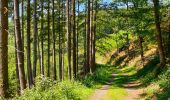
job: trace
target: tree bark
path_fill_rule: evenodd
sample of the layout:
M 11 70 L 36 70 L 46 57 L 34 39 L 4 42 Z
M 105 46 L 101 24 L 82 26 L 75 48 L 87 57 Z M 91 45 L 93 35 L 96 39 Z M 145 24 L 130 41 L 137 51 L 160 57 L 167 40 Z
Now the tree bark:
M 96 68 L 95 67 L 95 51 L 96 53 L 95 48 L 95 42 L 96 28 L 96 16 L 97 12 L 96 14 L 97 6 L 97 1 L 95 0 L 96 1 L 93 0 L 91 6 L 91 72 L 93 73 L 94 72 Z M 95 4 L 95 9 L 94 7 Z
M 89 60 L 90 56 L 90 48 L 89 50 L 90 46 L 90 0 L 88 0 L 88 5 L 87 18 L 87 36 L 86 40 L 87 38 L 86 43 L 87 41 L 86 46 L 87 46 L 86 49 L 86 71 L 85 72 L 86 74 L 90 72 L 90 58 Z
M 19 72 L 17 60 L 18 59 L 17 54 L 17 50 L 15 49 L 15 58 L 16 66 L 15 64 L 16 68 L 16 72 L 17 84 L 18 82 L 17 87 L 17 93 L 19 96 L 20 92 L 20 85 Z M 16 43 L 16 39 L 15 35 L 16 37 L 15 30 L 15 25 L 14 27 L 14 36 L 15 40 L 14 38 L 15 42 L 15 48 L 18 48 L 17 47 Z
M 21 22 L 22 26 L 21 24 L 22 30 L 22 31 L 21 34 L 22 32 L 21 37 L 23 45 L 23 52 L 24 50 L 24 45 L 25 47 L 24 42 L 25 42 L 24 39 L 24 0 L 21 1 L 22 5 L 21 3 L 22 9 L 21 7 L 22 15 L 22 24 Z M 24 53 L 25 54 L 24 52 L 23 57 L 25 60 L 24 56 L 25 57 Z M 25 65 L 24 63 L 23 65 Z M 24 62 L 25 62 L 25 61 L 24 60 Z
M 54 76 L 53 77 L 55 81 L 57 79 L 56 72 L 56 58 L 55 45 L 55 22 L 54 9 L 54 0 L 52 2 L 52 9 L 53 7 L 52 12 L 52 21 L 53 19 L 52 24 L 52 26 L 53 30 L 52 28 L 53 32 L 52 30 L 53 42 L 53 66 L 54 70 L 53 68 Z
M 67 49 L 68 59 L 67 57 L 68 61 L 68 74 L 70 81 L 72 77 L 72 75 L 71 70 L 72 72 L 71 67 L 71 35 L 70 22 L 71 21 L 70 18 L 70 0 L 67 0 L 67 5 L 65 6 L 67 6 L 66 10 L 67 14 L 66 18 L 67 16 L 67 27 L 66 25 L 67 29 Z
M 41 75 L 41 57 L 40 44 L 40 37 L 39 39 L 41 32 L 39 35 L 38 33 L 37 42 L 37 60 L 39 64 L 39 71 Z
M 34 25 L 34 34 L 33 43 L 34 41 L 33 48 L 33 77 L 35 82 L 36 73 L 37 63 L 37 45 L 38 47 L 37 42 L 38 36 L 37 38 L 38 34 L 37 31 L 38 33 L 37 28 L 37 10 L 36 12 L 37 8 L 37 1 L 36 0 L 32 1 L 34 2 L 34 15 L 33 19 Z
M 30 0 L 27 0 L 27 69 L 28 83 L 29 88 L 31 88 L 33 84 L 32 70 L 31 65 L 31 49 L 30 42 L 31 44 L 30 35 L 30 25 L 31 27 L 30 22 L 31 18 L 30 20 L 31 17 L 30 12 Z
M 58 33 L 59 37 L 59 78 L 61 82 L 63 79 L 63 67 L 62 64 L 63 66 L 62 62 L 63 64 L 62 57 L 62 42 L 61 44 L 62 40 L 61 36 L 62 38 L 61 32 L 61 28 L 60 23 L 61 25 L 60 17 L 61 19 L 60 15 L 61 13 L 60 9 L 61 5 L 61 1 L 59 0 L 58 5 L 59 9 L 58 7 L 59 11 L 58 9 L 59 13 L 58 20 L 58 31 L 59 35 Z
M 85 22 L 84 29 L 84 64 L 83 68 L 84 66 L 83 71 L 84 76 L 86 74 L 86 70 L 87 66 L 86 68 L 87 61 L 86 63 L 87 56 L 86 52 L 87 48 L 86 50 L 87 44 L 87 19 L 86 15 L 83 17 L 85 17 L 84 20 L 85 18 L 84 22 L 85 20 L 84 24 Z M 85 14 L 87 12 L 87 5 L 84 6 L 86 6 L 85 9 Z
M 76 65 L 76 71 L 78 74 L 79 66 L 79 55 L 78 57 L 79 53 L 79 16 L 80 4 L 79 0 L 77 0 L 77 7 L 78 5 L 77 9 L 78 7 L 77 11 L 78 9 L 77 14 L 77 31 L 76 44 L 76 60 L 77 58 Z
M 62 10 L 62 26 L 63 24 L 62 29 L 61 33 L 62 32 L 61 36 L 62 38 L 61 37 L 62 43 L 62 48 L 61 46 L 62 50 L 61 52 L 62 64 L 62 71 L 63 81 L 64 79 L 64 53 L 65 55 L 64 48 L 65 50 L 64 46 L 65 48 L 65 42 L 64 44 L 65 40 L 65 36 L 64 32 L 65 34 L 64 28 L 65 30 L 65 25 L 64 27 L 65 22 L 63 21 L 67 20 L 65 18 L 65 3 L 62 3 L 62 8 L 61 6 Z
M 144 65 L 144 57 L 143 44 L 143 38 L 140 34 L 138 38 L 139 40 L 139 44 L 141 57 L 142 64 Z
M 8 5 L 8 1 L 6 0 L 0 0 L 0 96 L 5 97 L 7 97 L 8 85 L 8 45 L 7 47 L 8 43 L 8 31 L 7 33 L 8 29 L 8 11 L 7 13 Z
M 43 35 L 44 31 L 44 22 L 43 17 L 44 19 L 44 12 L 43 14 L 44 8 L 44 0 L 41 0 L 41 36 L 40 34 L 41 38 L 41 74 L 44 75 L 44 41 L 43 36 L 44 34 Z
M 162 39 L 161 29 L 160 24 L 160 17 L 159 4 L 159 0 L 153 0 L 154 6 L 155 19 L 156 29 L 157 33 L 156 31 L 156 35 L 158 46 L 160 61 L 161 64 L 163 68 L 164 67 L 166 62 L 165 57 L 163 46 Z
M 23 93 L 23 91 L 26 87 L 25 73 L 23 63 L 24 65 L 23 53 L 24 53 L 23 51 L 21 35 L 20 25 L 19 12 L 19 0 L 14 0 L 14 14 L 15 28 L 16 37 L 17 55 L 18 59 L 17 60 L 19 72 L 20 83 L 21 93 Z
M 96 51 L 95 47 L 96 48 L 95 44 L 96 46 L 96 27 L 97 23 L 96 25 L 97 21 L 96 23 L 97 19 L 97 0 L 95 0 L 95 8 L 94 11 L 95 9 L 94 14 L 93 18 L 94 16 L 94 20 L 93 25 L 94 23 L 93 30 L 93 35 L 92 39 L 93 37 L 92 43 L 93 41 L 93 45 L 92 52 L 93 50 L 92 57 L 92 71 L 93 73 L 96 69 L 96 63 L 95 65 L 96 61 L 95 57 Z
M 48 19 L 48 27 L 47 25 L 48 31 L 48 42 L 47 55 L 47 77 L 50 77 L 50 1 L 48 1 L 48 10 L 47 11 L 48 15 L 47 19 L 48 17 L 47 21 Z
M 73 70 L 74 78 L 75 80 L 77 76 L 76 69 L 76 64 L 77 66 L 76 61 L 77 63 L 76 54 L 76 47 L 77 49 L 76 44 L 76 27 L 75 23 L 76 25 L 75 19 L 76 15 L 75 10 L 75 0 L 72 0 L 72 27 L 73 41 Z

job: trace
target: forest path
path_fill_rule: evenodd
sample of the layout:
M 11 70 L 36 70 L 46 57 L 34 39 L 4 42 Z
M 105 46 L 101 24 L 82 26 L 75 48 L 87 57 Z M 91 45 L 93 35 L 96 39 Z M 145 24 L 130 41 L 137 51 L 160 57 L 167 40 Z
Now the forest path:
M 140 87 L 141 84 L 138 82 L 130 82 L 126 84 L 125 83 L 124 87 L 128 95 L 123 99 L 126 100 L 142 100 L 142 94 L 144 94 L 144 89 L 142 88 L 137 88 Z
M 112 74 L 112 78 L 107 82 L 108 83 L 104 85 L 99 89 L 97 89 L 94 93 L 88 100 L 107 100 L 104 98 L 108 91 L 109 91 L 110 87 L 111 86 L 113 81 L 114 81 L 115 74 L 113 72 Z
M 112 77 L 111 80 L 110 80 L 104 85 L 99 89 L 96 90 L 88 100 L 142 100 L 142 95 L 144 92 L 144 88 L 141 88 L 141 84 L 142 85 L 139 81 L 128 81 L 128 77 L 127 73 L 122 72 L 118 71 L 117 70 L 115 75 L 115 73 L 112 73 Z

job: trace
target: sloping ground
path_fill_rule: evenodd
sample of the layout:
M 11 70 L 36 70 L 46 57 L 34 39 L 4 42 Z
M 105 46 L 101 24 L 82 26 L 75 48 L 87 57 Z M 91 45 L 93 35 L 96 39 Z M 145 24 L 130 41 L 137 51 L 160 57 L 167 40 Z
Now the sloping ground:
M 130 47 L 130 51 L 129 54 L 131 55 L 128 55 L 126 51 L 121 51 L 119 54 L 115 53 L 113 54 L 108 63 L 118 66 L 120 67 L 124 74 L 126 74 L 132 78 L 132 80 L 130 79 L 126 79 L 130 81 L 126 83 L 123 86 L 126 91 L 128 95 L 123 99 L 126 100 L 139 100 L 144 99 L 144 95 L 147 90 L 146 85 L 144 88 L 142 82 L 140 82 L 141 80 L 136 78 L 137 76 L 142 75 L 143 78 L 148 72 L 149 74 L 150 69 L 153 69 L 154 71 L 154 68 L 159 61 L 157 61 L 157 63 L 152 62 L 152 61 L 155 57 L 156 53 L 156 47 L 154 46 L 153 45 L 151 49 L 145 50 L 144 55 L 145 59 L 143 63 L 141 62 L 141 58 L 140 53 L 139 55 L 136 51 L 135 52 L 133 47 Z M 153 68 L 148 68 L 151 67 Z M 151 66 L 152 65 L 154 66 Z M 134 78 L 136 79 L 133 79 Z

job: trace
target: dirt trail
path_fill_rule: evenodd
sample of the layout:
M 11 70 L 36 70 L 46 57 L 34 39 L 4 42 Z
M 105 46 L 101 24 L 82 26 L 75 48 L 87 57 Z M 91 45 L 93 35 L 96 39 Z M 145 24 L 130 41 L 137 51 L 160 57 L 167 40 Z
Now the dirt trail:
M 106 100 L 103 98 L 104 96 L 107 92 L 110 86 L 108 85 L 103 85 L 102 88 L 96 90 L 94 94 L 91 96 L 89 100 Z
M 108 91 L 110 87 L 110 86 L 114 80 L 115 75 L 113 72 L 112 77 L 112 79 L 108 81 L 106 85 L 104 85 L 99 89 L 97 89 L 94 93 L 88 100 L 106 100 L 104 97 L 105 95 Z
M 131 82 L 126 84 L 125 83 L 124 87 L 128 95 L 123 99 L 126 100 L 142 100 L 142 97 L 141 97 L 144 92 L 144 89 L 142 88 L 138 88 L 142 85 L 138 82 Z
M 125 96 L 123 100 L 142 100 L 141 95 L 143 94 L 143 90 L 145 89 L 140 88 L 142 89 L 138 88 L 142 85 L 138 82 L 136 81 L 134 82 L 130 82 L 123 85 L 122 88 L 126 90 L 124 91 L 126 91 L 128 95 L 126 97 Z M 116 78 L 117 74 L 112 73 L 114 74 L 112 74 L 112 79 L 108 81 L 108 82 L 107 84 L 102 86 L 102 88 L 96 90 L 94 93 L 88 100 L 106 100 L 108 99 L 104 98 L 109 89 L 112 84 L 113 81 L 114 83 L 114 78 Z M 115 100 L 113 96 L 112 100 Z

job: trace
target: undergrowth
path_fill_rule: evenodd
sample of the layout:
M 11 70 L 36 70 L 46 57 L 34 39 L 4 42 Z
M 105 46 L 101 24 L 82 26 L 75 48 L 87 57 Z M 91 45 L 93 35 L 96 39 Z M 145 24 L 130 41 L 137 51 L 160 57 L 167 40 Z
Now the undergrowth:
M 170 99 L 170 65 L 167 65 L 166 68 L 168 69 L 166 69 L 156 78 L 152 81 L 151 85 L 148 86 L 146 90 L 146 96 L 147 94 L 146 98 L 148 99 L 153 98 L 157 98 L 159 100 L 166 100 Z
M 111 74 L 111 66 L 109 66 L 97 65 L 97 69 L 95 73 L 94 74 L 90 74 L 86 76 L 87 77 L 74 81 L 73 79 L 72 81 L 68 80 L 63 80 L 65 81 L 59 82 L 55 81 L 55 82 L 48 78 L 40 76 L 41 77 L 37 77 L 35 87 L 31 89 L 27 89 L 22 96 L 19 96 L 14 99 L 21 100 L 86 100 L 92 93 L 96 88 L 98 88 L 105 82 L 110 78 Z
M 88 87 L 93 87 L 96 88 L 94 87 L 99 86 L 106 83 L 112 76 L 111 76 L 113 68 L 112 66 L 106 65 L 98 65 L 95 73 L 94 74 L 90 74 L 86 76 L 86 77 L 81 79 L 80 81 L 85 85 Z
M 37 79 L 36 85 L 33 89 L 29 90 L 26 90 L 22 96 L 16 98 L 14 99 L 21 100 L 81 100 L 87 98 L 86 96 L 90 94 L 92 91 L 92 90 L 86 87 L 81 83 L 76 81 L 66 81 L 58 82 L 54 82 L 47 78 L 41 77 Z

